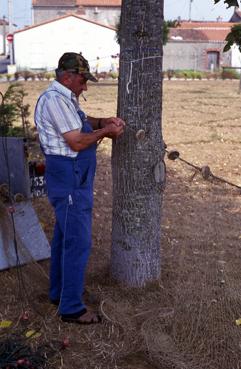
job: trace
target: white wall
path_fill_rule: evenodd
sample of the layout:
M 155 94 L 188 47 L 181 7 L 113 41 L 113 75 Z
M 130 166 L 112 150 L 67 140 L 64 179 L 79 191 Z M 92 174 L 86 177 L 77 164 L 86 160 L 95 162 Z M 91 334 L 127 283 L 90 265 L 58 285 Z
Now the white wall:
M 234 67 L 240 67 L 241 69 L 241 54 L 237 45 L 233 45 L 231 49 L 231 66 Z M 237 70 L 240 74 L 241 70 L 237 69 Z
M 3 35 L 0 34 L 0 55 L 3 54 L 4 50 Z
M 4 35 L 0 34 L 0 55 L 4 53 L 4 48 L 3 36 Z M 10 54 L 9 53 L 9 44 L 7 40 L 5 39 L 6 50 L 5 51 L 6 51 L 6 55 Z
M 64 52 L 82 52 L 85 57 L 89 60 L 91 68 L 94 70 L 96 63 L 96 57 L 99 56 L 101 60 L 100 71 L 109 71 L 111 60 L 110 56 L 119 52 L 119 46 L 115 40 L 115 31 L 75 17 L 71 16 L 19 32 L 15 33 L 14 39 L 15 57 L 15 62 L 18 69 L 41 69 L 54 70 L 57 66 L 58 60 Z

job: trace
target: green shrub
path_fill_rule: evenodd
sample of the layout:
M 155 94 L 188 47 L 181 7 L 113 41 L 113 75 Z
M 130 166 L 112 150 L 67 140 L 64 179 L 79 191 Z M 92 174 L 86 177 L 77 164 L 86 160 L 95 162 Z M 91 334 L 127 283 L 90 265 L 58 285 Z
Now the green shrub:
M 49 82 L 50 79 L 55 78 L 55 74 L 52 72 L 45 72 L 44 74 L 44 78 L 46 78 Z
M 15 127 L 11 127 L 8 129 L 7 136 L 14 137 L 24 137 L 25 135 L 23 128 L 18 126 L 13 126 Z
M 240 79 L 240 75 L 237 71 L 236 69 L 228 68 L 223 68 L 222 74 L 221 75 L 222 79 Z
M 0 114 L 1 118 L 0 123 L 0 135 L 3 136 L 19 136 L 19 135 L 27 137 L 29 136 L 29 130 L 30 122 L 27 120 L 30 114 L 29 109 L 29 104 L 25 104 L 24 101 L 25 96 L 27 95 L 23 89 L 21 83 L 10 84 L 10 85 L 4 95 L 1 93 L 2 98 L 2 102 L 0 106 Z M 21 121 L 21 126 L 14 126 L 13 123 Z
M 109 74 L 109 78 L 110 77 L 113 79 L 118 79 L 118 73 L 116 72 L 110 72 Z
M 203 73 L 203 78 L 205 78 L 209 80 L 210 80 L 211 76 L 211 73 L 206 71 L 204 72 Z
M 203 73 L 199 71 L 193 71 L 193 77 L 191 78 L 201 80 L 203 77 Z
M 185 79 L 193 79 L 194 78 L 194 74 L 192 73 L 195 71 L 189 70 L 182 70 L 183 75 Z
M 182 70 L 178 70 L 174 71 L 174 73 L 175 77 L 179 79 L 180 78 L 185 78 L 184 74 Z

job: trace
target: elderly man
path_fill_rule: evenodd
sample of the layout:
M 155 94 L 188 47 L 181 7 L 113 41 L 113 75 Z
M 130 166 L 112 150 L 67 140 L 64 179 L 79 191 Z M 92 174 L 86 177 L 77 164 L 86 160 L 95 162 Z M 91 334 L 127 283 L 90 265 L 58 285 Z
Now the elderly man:
M 90 252 L 91 244 L 92 209 L 93 205 L 93 186 L 96 164 L 96 145 L 99 140 L 105 137 L 116 138 L 122 135 L 125 123 L 119 118 L 94 118 L 86 115 L 79 107 L 78 99 L 81 93 L 87 90 L 87 80 L 97 82 L 96 78 L 90 73 L 88 61 L 80 54 L 69 52 L 61 56 L 56 73 L 56 79 L 39 98 L 35 111 L 35 120 L 39 135 L 40 144 L 46 159 L 46 171 L 45 175 L 49 199 L 55 211 L 56 223 L 51 248 L 50 285 L 50 301 L 58 306 L 59 312 L 63 321 L 84 324 L 99 323 L 100 317 L 85 306 L 82 297 L 84 289 L 84 275 Z

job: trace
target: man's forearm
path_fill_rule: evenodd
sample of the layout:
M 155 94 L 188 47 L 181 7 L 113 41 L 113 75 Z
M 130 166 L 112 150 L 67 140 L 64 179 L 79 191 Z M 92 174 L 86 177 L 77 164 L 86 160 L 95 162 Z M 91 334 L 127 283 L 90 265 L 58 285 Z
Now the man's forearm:
M 79 133 L 73 132 L 69 132 L 65 134 L 63 134 L 63 136 L 73 151 L 79 152 L 80 151 L 85 149 L 91 145 L 96 143 L 101 139 L 103 139 L 106 135 L 106 130 L 107 129 L 104 128 L 88 133 L 77 132 Z
M 100 129 L 90 133 L 81 133 L 80 131 L 79 138 L 76 139 L 76 150 L 74 151 L 79 151 L 85 149 L 91 145 L 97 143 L 99 140 L 104 138 L 106 134 L 105 129 Z
M 96 118 L 89 116 L 87 118 L 89 122 L 90 122 L 93 129 L 93 130 L 97 130 L 105 127 L 105 118 Z
M 75 130 L 64 133 L 63 136 L 66 141 L 72 150 L 77 152 L 85 149 L 91 145 L 97 142 L 102 138 L 107 137 L 113 139 L 119 137 L 123 133 L 124 127 L 124 123 L 121 119 L 117 118 L 101 118 L 100 122 L 98 122 L 98 118 L 94 118 L 90 117 L 89 122 L 95 126 L 99 124 L 99 125 L 103 125 L 103 128 L 97 129 L 92 132 L 87 133 L 83 133 L 78 130 Z

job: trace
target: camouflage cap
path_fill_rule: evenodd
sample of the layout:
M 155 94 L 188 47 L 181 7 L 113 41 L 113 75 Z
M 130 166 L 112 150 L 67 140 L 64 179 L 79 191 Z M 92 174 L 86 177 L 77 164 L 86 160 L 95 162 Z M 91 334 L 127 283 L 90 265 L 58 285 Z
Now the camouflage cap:
M 90 72 L 89 64 L 87 60 L 85 59 L 81 53 L 80 54 L 73 52 L 67 52 L 63 54 L 59 60 L 58 67 L 58 69 L 64 70 L 72 72 L 76 72 L 81 74 L 88 80 L 90 80 L 94 82 L 98 82 L 98 81 Z

